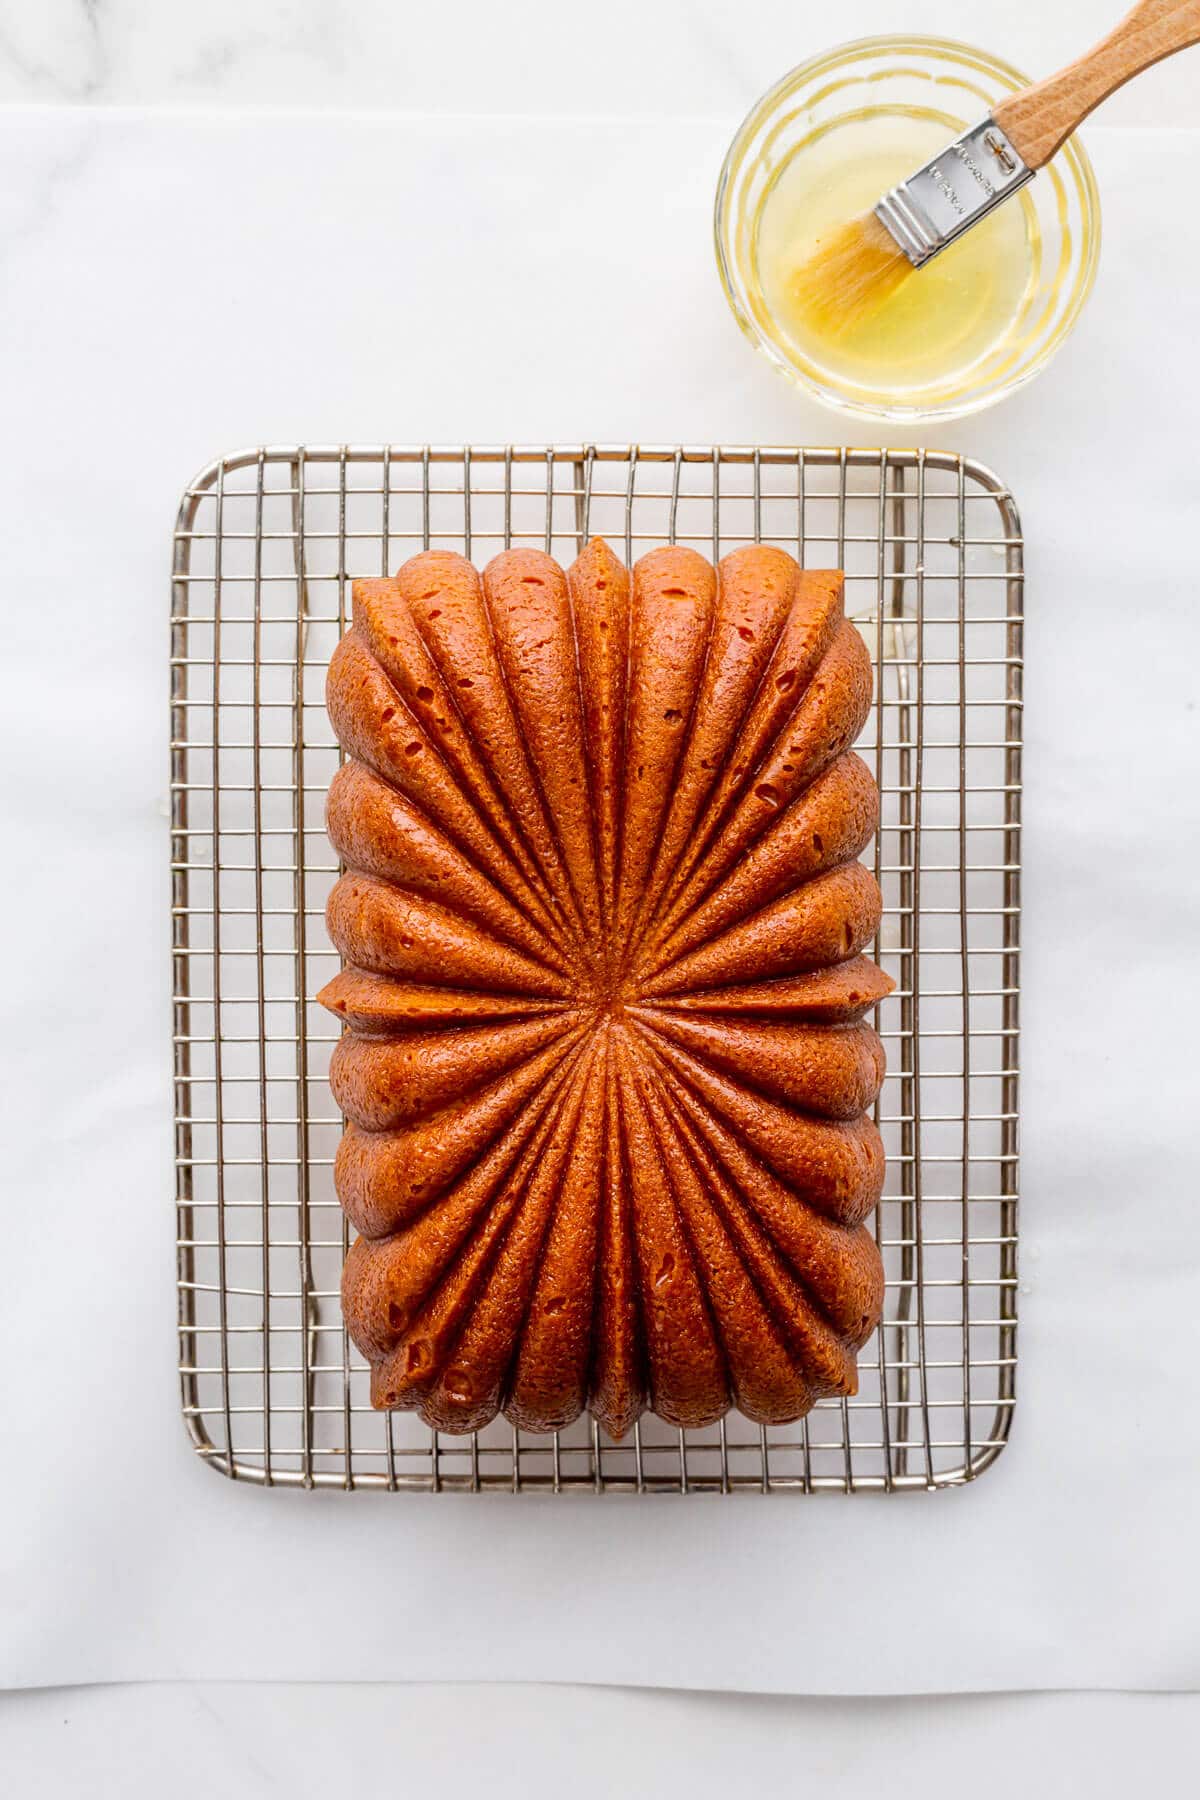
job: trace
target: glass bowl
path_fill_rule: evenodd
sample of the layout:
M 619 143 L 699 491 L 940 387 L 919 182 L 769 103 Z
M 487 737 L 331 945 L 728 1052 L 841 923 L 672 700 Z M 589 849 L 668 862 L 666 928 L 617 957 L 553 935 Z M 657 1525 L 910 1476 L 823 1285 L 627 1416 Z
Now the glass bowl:
M 932 37 L 877 37 L 840 46 L 796 68 L 759 101 L 735 135 L 718 182 L 714 223 L 717 260 L 727 299 L 746 336 L 779 371 L 822 402 L 847 412 L 902 421 L 953 417 L 981 409 L 1029 381 L 1044 368 L 1072 329 L 1094 282 L 1100 243 L 1099 201 L 1090 160 L 1073 138 L 1046 168 L 974 232 L 1003 228 L 1017 232 L 1023 259 L 1010 306 L 992 319 L 975 319 L 975 343 L 968 353 L 947 354 L 944 367 L 906 365 L 848 368 L 836 353 L 790 332 L 763 286 L 776 279 L 760 250 L 772 197 L 784 175 L 802 218 L 807 190 L 817 208 L 840 133 L 852 128 L 861 147 L 869 130 L 893 138 L 898 131 L 944 129 L 943 143 L 985 116 L 1005 96 L 1027 85 L 1025 76 L 987 53 Z M 909 173 L 938 148 L 936 140 L 889 179 Z M 943 256 L 963 250 L 973 233 Z

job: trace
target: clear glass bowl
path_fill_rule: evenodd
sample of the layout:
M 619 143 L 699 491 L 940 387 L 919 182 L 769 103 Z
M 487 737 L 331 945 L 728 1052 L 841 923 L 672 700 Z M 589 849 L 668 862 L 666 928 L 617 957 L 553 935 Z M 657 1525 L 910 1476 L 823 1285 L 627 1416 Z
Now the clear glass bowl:
M 1029 381 L 1044 368 L 1074 326 L 1094 281 L 1100 245 L 1099 201 L 1090 160 L 1075 138 L 1006 206 L 1024 208 L 1027 255 L 1024 278 L 1011 311 L 997 321 L 994 335 L 967 364 L 922 372 L 920 380 L 900 369 L 847 372 L 788 332 L 768 303 L 759 272 L 760 225 L 775 184 L 788 168 L 790 183 L 805 165 L 795 160 L 850 122 L 859 127 L 879 119 L 893 132 L 897 116 L 945 125 L 945 142 L 989 113 L 1002 97 L 1028 85 L 1021 73 L 982 51 L 932 37 L 879 37 L 846 44 L 796 68 L 763 97 L 740 127 L 726 158 L 717 189 L 714 225 L 718 265 L 726 295 L 743 332 L 779 371 L 821 401 L 848 412 L 900 421 L 952 417 L 981 409 Z M 999 224 L 998 213 L 981 228 Z

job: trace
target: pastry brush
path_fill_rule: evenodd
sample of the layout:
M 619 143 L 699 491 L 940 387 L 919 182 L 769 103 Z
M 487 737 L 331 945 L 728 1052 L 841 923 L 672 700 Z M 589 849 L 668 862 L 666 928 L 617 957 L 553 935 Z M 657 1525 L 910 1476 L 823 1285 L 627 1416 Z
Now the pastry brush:
M 1026 184 L 1101 101 L 1142 70 L 1177 51 L 1200 42 L 1200 0 L 1140 0 L 1105 39 L 1064 70 L 1003 100 L 988 118 L 968 130 L 880 200 L 874 210 L 836 230 L 795 273 L 793 291 L 797 305 L 826 335 L 837 335 L 869 315 L 918 270 Z

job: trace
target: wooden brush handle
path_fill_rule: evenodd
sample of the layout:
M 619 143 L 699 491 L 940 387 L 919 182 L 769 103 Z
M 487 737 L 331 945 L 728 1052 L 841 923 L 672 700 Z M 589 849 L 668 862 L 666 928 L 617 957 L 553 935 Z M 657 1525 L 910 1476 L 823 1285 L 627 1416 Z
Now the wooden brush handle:
M 1105 39 L 1060 72 L 1010 97 L 995 108 L 992 116 L 1029 168 L 1043 167 L 1090 112 L 1120 86 L 1152 64 L 1200 41 L 1200 0 L 1140 0 Z

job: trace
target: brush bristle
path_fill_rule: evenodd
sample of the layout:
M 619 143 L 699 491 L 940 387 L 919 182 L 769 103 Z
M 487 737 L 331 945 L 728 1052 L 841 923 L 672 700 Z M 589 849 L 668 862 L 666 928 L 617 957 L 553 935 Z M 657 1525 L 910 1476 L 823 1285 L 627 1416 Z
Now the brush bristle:
M 797 310 L 821 336 L 838 337 L 879 309 L 915 270 L 873 211 L 843 226 L 823 240 L 818 240 L 811 256 L 791 275 L 790 286 Z

